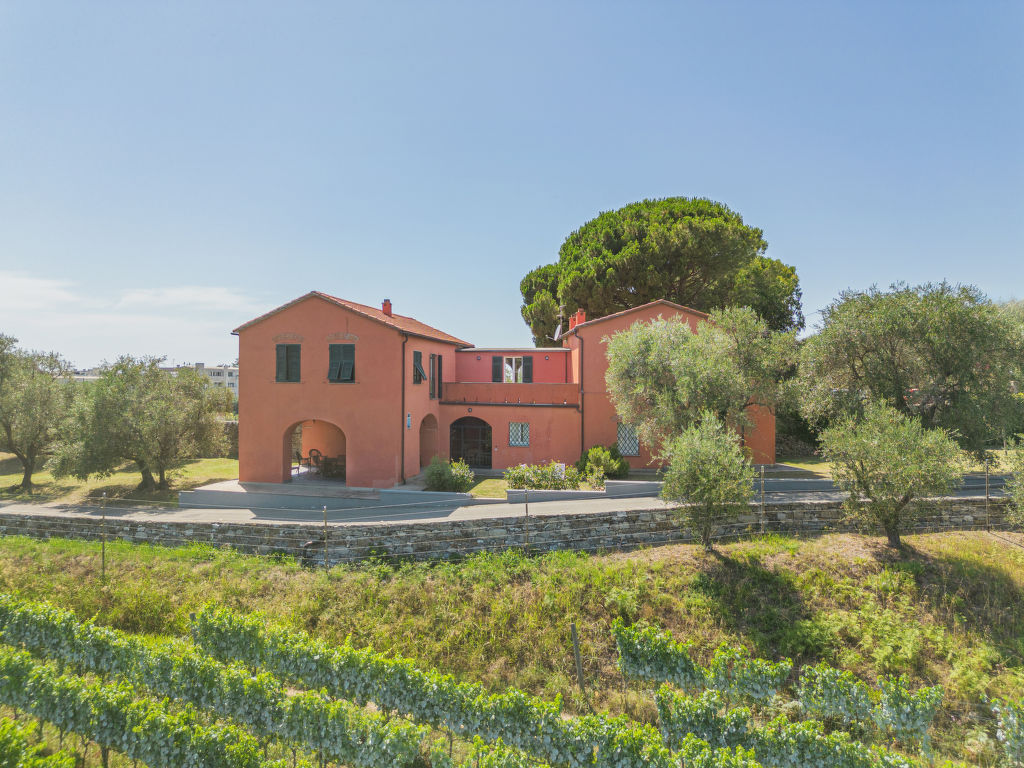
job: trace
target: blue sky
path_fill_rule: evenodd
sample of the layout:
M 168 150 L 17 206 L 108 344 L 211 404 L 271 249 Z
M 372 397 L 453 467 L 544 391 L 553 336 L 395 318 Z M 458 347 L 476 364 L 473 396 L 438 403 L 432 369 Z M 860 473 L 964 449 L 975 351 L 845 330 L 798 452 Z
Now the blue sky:
M 798 267 L 808 320 L 844 288 L 944 279 L 977 284 L 993 298 L 1024 298 L 1024 4 L 1017 2 L 399 3 L 159 2 L 0 3 L 0 329 L 31 347 L 57 350 L 81 367 L 128 352 L 164 355 L 179 362 L 233 360 L 237 347 L 231 327 L 314 288 L 373 305 L 391 297 L 396 310 L 482 345 L 522 345 L 531 338 L 519 315 L 518 281 L 529 269 L 554 260 L 566 235 L 599 212 L 652 196 L 705 196 L 725 202 L 765 232 L 770 255 Z

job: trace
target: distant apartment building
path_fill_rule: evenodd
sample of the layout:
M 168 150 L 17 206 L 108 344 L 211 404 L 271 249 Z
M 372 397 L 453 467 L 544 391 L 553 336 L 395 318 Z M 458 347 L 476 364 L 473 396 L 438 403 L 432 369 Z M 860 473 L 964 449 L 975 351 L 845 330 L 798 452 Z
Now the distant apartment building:
M 225 364 L 208 367 L 203 363 L 195 363 L 176 366 L 165 366 L 160 369 L 176 375 L 179 370 L 192 369 L 209 379 L 213 386 L 227 388 L 237 399 L 238 393 L 239 367 Z M 73 379 L 80 381 L 93 381 L 99 378 L 103 370 L 100 366 L 89 369 L 74 370 Z
M 237 399 L 238 394 L 239 367 L 225 364 L 207 367 L 202 363 L 195 363 L 192 367 L 199 373 L 207 377 L 214 386 L 223 387 L 228 388 Z

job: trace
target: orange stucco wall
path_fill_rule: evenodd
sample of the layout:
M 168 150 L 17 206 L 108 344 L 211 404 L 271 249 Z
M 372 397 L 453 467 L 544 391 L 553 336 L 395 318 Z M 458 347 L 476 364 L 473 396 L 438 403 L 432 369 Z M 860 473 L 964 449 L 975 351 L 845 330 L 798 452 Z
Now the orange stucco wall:
M 554 460 L 573 463 L 579 458 L 579 435 L 580 413 L 575 407 L 509 406 L 504 404 L 467 406 L 445 404 L 442 408 L 442 436 L 447 444 L 452 422 L 465 416 L 476 417 L 488 423 L 492 430 L 492 469 L 503 469 L 523 463 L 544 463 Z M 530 445 L 526 447 L 509 446 L 509 422 L 529 422 Z M 450 443 L 445 445 L 445 457 L 449 455 Z
M 419 472 L 419 423 L 429 410 L 437 414 L 437 400 L 428 400 L 428 384 L 411 385 L 412 348 L 442 353 L 454 369 L 454 346 L 410 337 L 406 347 L 406 410 L 402 410 L 402 334 L 392 328 L 313 296 L 239 331 L 239 364 L 250 373 L 240 379 L 239 404 L 239 476 L 241 481 L 284 482 L 290 480 L 291 455 L 290 436 L 295 425 L 313 420 L 327 422 L 343 431 L 348 485 L 363 487 L 388 487 L 399 481 L 404 466 L 407 476 Z M 331 343 L 355 344 L 355 381 L 351 383 L 328 382 L 328 348 Z M 301 382 L 294 383 L 276 382 L 276 346 L 279 342 L 301 344 Z M 406 429 L 406 413 L 413 413 L 412 428 Z M 404 463 L 402 456 L 403 434 L 405 441 Z
M 492 356 L 531 356 L 533 360 L 533 383 L 563 383 L 574 380 L 571 377 L 567 350 L 560 348 L 491 349 L 471 349 L 457 351 L 456 355 L 457 364 L 456 371 L 457 382 L 492 382 Z

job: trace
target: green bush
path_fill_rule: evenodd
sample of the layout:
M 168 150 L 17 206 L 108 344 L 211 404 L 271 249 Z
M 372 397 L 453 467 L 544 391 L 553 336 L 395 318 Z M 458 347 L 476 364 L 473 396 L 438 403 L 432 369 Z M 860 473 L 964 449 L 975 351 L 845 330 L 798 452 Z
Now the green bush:
M 461 459 L 449 462 L 443 460 L 435 456 L 425 471 L 426 491 L 468 492 L 475 482 L 475 475 L 466 463 Z
M 556 490 L 579 489 L 581 482 L 581 474 L 574 466 L 561 464 L 553 460 L 548 465 L 527 465 L 523 464 L 505 469 L 504 478 L 509 489 Z
M 615 479 L 623 479 L 627 477 L 630 469 L 628 461 L 624 459 L 616 445 L 608 446 L 593 446 L 576 462 L 575 467 L 580 474 L 588 477 L 593 476 L 600 470 L 604 478 Z

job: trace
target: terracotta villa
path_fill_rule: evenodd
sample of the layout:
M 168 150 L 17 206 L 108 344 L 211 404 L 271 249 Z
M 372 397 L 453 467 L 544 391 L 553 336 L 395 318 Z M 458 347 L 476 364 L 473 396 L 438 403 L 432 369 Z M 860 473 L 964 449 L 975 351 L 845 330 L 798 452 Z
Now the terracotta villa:
M 678 315 L 694 329 L 704 314 L 664 300 L 589 321 L 581 310 L 572 318 L 558 348 L 479 348 L 419 321 L 394 313 L 388 299 L 378 309 L 314 291 L 238 327 L 240 367 L 246 374 L 239 382 L 239 469 L 241 481 L 289 482 L 298 462 L 309 462 L 310 452 L 330 470 L 323 472 L 356 487 L 391 487 L 419 473 L 434 456 L 463 459 L 473 467 L 493 469 L 552 460 L 573 463 L 591 446 L 617 444 L 633 468 L 649 468 L 651 457 L 630 426 L 620 422 L 605 390 L 606 356 L 602 339 L 639 322 Z M 756 463 L 774 463 L 774 416 L 762 410 L 743 440 Z M 301 424 L 301 449 L 293 445 L 293 435 Z

